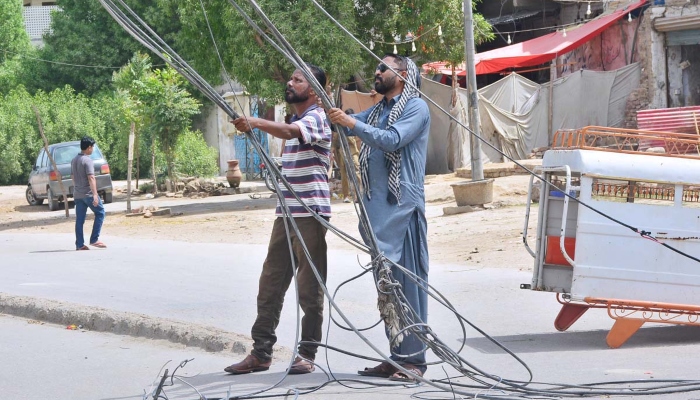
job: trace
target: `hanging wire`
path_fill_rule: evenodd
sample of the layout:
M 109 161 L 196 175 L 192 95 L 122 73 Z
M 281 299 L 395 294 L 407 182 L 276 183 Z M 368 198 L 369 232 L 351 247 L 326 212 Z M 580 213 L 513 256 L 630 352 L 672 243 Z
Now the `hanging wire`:
M 73 63 L 59 61 L 49 60 L 36 57 L 29 56 L 25 54 L 4 49 L 0 47 L 0 52 L 5 53 L 12 54 L 18 57 L 51 64 L 81 68 L 109 69 L 113 69 L 117 70 L 121 68 L 121 67 L 99 65 L 89 65 Z M 167 64 L 156 64 L 158 65 L 153 65 L 153 67 L 165 66 Z
M 538 395 L 562 395 L 561 390 L 533 389 L 524 387 L 531 381 L 523 382 L 512 380 L 506 380 L 501 377 L 475 372 L 463 367 L 462 363 L 469 364 L 456 353 L 438 340 L 427 325 L 419 321 L 413 322 L 415 314 L 408 306 L 400 313 L 402 320 L 402 332 L 408 331 L 420 337 L 433 352 L 440 358 L 454 367 L 468 377 L 483 386 L 479 389 L 483 391 L 485 383 L 482 378 L 486 378 L 495 382 L 486 387 L 492 388 L 499 384 L 507 386 L 508 390 L 519 394 Z M 239 117 L 216 92 L 210 91 L 211 87 L 174 52 L 163 42 L 149 40 L 149 36 L 137 26 L 133 25 L 131 21 L 119 10 L 111 0 L 100 0 L 103 5 L 120 24 L 143 44 L 157 54 L 163 54 L 163 58 L 174 68 L 194 84 L 216 103 L 232 118 Z M 267 26 L 286 49 L 291 57 L 291 61 L 303 72 L 312 79 L 307 78 L 313 87 L 319 85 L 307 69 L 304 63 L 264 14 L 253 0 L 249 0 L 256 12 L 264 21 Z M 507 397 L 500 395 L 494 396 L 486 394 L 459 391 L 454 390 L 455 383 L 450 381 L 448 386 L 439 385 L 439 381 L 429 381 L 414 375 L 404 370 L 407 375 L 443 390 L 448 390 L 452 392 L 467 395 L 473 395 L 485 398 L 519 398 L 519 396 L 513 397 Z M 369 341 L 353 326 L 334 301 L 328 292 L 326 287 L 322 284 L 321 286 L 333 309 L 335 309 L 348 326 L 374 350 L 391 363 L 394 363 Z M 417 283 L 421 283 L 419 278 L 384 257 L 376 250 L 376 246 L 370 246 L 369 251 L 376 256 L 373 260 L 374 269 L 380 264 L 385 267 L 389 264 L 393 267 L 401 269 Z M 294 219 L 290 217 L 289 211 L 283 198 L 281 198 L 282 207 L 285 211 L 285 229 L 289 237 L 289 225 L 298 232 Z M 389 289 L 400 304 L 406 305 L 406 300 L 398 286 L 388 285 Z M 684 390 L 694 390 L 698 388 L 699 383 L 695 381 L 677 381 L 685 385 Z M 330 106 L 330 100 L 322 89 L 320 93 L 325 106 Z M 121 0 L 116 0 L 124 7 L 143 25 L 145 25 Z M 259 143 L 253 138 L 253 142 L 256 146 L 256 150 L 261 151 L 261 157 L 265 156 Z M 312 269 L 318 280 L 322 283 L 322 280 L 312 263 Z M 280 183 L 284 184 L 290 192 L 294 194 L 287 182 L 282 179 Z M 590 395 L 591 391 L 586 391 L 585 394 L 575 393 L 574 396 Z M 279 182 L 272 180 L 279 194 Z M 306 257 L 310 259 L 307 248 L 303 246 Z M 146 26 L 146 30 L 151 34 L 157 36 Z M 345 142 L 344 151 L 350 153 Z M 394 364 L 400 370 L 404 369 L 400 365 Z M 448 307 L 457 314 L 456 310 L 450 306 Z M 432 290 L 428 293 L 435 298 Z M 348 175 L 354 178 L 354 173 Z M 373 233 L 370 226 L 369 233 Z M 648 232 L 641 232 L 648 236 Z M 610 394 L 610 390 L 603 393 Z M 274 173 L 279 174 L 277 169 Z M 440 302 L 444 305 L 449 303 Z
M 560 189 L 539 175 L 508 155 L 491 143 L 480 136 L 475 134 L 471 129 L 458 120 L 436 102 L 426 95 L 411 82 L 406 81 L 397 71 L 389 67 L 406 85 L 416 90 L 425 100 L 433 105 L 438 110 L 447 116 L 454 122 L 470 133 L 473 138 L 480 141 L 525 171 L 539 180 L 549 188 L 567 197 L 588 209 L 605 218 L 627 228 L 645 238 L 653 238 L 659 244 L 687 258 L 700 263 L 700 259 L 691 255 L 674 248 L 671 246 L 657 240 L 651 234 L 651 232 L 634 227 L 615 218 L 593 207 L 568 193 L 565 193 Z M 381 58 L 367 49 L 367 47 L 332 16 L 315 0 L 309 0 L 341 30 L 358 44 L 374 58 L 382 62 Z

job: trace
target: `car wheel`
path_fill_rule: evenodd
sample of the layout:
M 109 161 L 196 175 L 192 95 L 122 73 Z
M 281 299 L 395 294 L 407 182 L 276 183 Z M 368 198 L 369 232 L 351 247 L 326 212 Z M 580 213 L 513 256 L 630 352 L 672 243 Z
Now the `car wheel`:
M 113 193 L 111 192 L 105 192 L 103 196 L 103 202 L 106 204 L 112 203 L 113 199 Z
M 32 190 L 31 186 L 28 186 L 26 192 L 26 199 L 29 204 L 29 205 L 34 206 L 40 205 L 43 203 L 43 199 L 38 198 L 37 199 Z
M 59 202 L 57 198 L 55 198 L 51 188 L 48 188 L 47 193 L 48 206 L 50 211 L 54 211 L 58 210 L 59 206 Z

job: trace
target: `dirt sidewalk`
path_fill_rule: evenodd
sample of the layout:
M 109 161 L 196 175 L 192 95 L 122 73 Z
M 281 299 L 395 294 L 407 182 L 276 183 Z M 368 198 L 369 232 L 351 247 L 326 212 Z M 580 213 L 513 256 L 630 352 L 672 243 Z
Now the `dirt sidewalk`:
M 529 176 L 519 175 L 496 178 L 494 185 L 494 200 L 489 209 L 463 214 L 444 216 L 443 207 L 455 205 L 450 184 L 465 180 L 452 174 L 427 176 L 426 189 L 429 247 L 431 263 L 452 264 L 524 269 L 532 268 L 532 259 L 523 247 L 521 236 L 525 212 L 524 207 Z M 259 195 L 244 194 L 202 199 L 176 199 L 161 197 L 151 200 L 149 204 L 177 201 L 176 205 L 170 207 L 174 216 L 149 218 L 130 217 L 120 214 L 110 214 L 103 225 L 103 240 L 108 243 L 110 235 L 146 239 L 163 239 L 190 242 L 267 244 L 274 216 L 275 198 L 267 191 Z M 64 211 L 49 212 L 46 206 L 28 206 L 24 197 L 25 186 L 0 186 L 0 230 L 23 232 L 51 232 L 72 233 L 74 219 L 59 218 Z M 357 217 L 353 205 L 334 200 L 331 223 L 358 238 Z M 349 245 L 330 233 L 328 237 L 329 246 L 350 249 Z M 535 225 L 537 208 L 533 206 L 529 230 L 532 234 Z M 115 194 L 114 201 L 126 206 L 124 194 Z

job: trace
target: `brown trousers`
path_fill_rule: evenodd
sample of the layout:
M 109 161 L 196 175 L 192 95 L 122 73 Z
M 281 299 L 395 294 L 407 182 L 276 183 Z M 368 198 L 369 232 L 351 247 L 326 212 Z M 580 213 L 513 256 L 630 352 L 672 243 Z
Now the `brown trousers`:
M 278 216 L 274 223 L 267 254 L 260 277 L 257 301 L 257 317 L 251 331 L 254 342 L 252 354 L 264 361 L 271 359 L 274 345 L 278 339 L 275 332 L 279 322 L 285 294 L 294 276 L 293 265 L 286 234 L 284 218 Z M 301 241 L 292 228 L 290 220 L 290 231 L 294 260 L 296 264 L 300 307 L 304 313 L 301 322 L 301 341 L 320 342 L 322 337 L 324 294 L 301 245 Z M 327 246 L 325 237 L 327 229 L 312 217 L 298 217 L 294 219 L 313 262 L 325 285 L 327 274 Z M 314 360 L 318 346 L 310 344 L 300 344 L 298 351 L 303 357 Z

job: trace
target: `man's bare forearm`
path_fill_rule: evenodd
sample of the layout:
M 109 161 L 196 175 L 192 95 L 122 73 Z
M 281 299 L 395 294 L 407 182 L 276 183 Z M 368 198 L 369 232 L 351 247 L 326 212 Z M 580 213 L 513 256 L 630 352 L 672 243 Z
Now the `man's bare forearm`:
M 96 179 L 94 175 L 88 175 L 89 186 L 90 186 L 93 196 L 94 197 L 98 195 L 97 190 Z
M 299 127 L 295 124 L 289 124 L 266 120 L 261 118 L 248 117 L 247 119 L 241 118 L 233 121 L 234 124 L 239 131 L 247 132 L 252 128 L 261 130 L 268 133 L 273 136 L 283 139 L 292 139 L 301 137 L 301 132 Z

